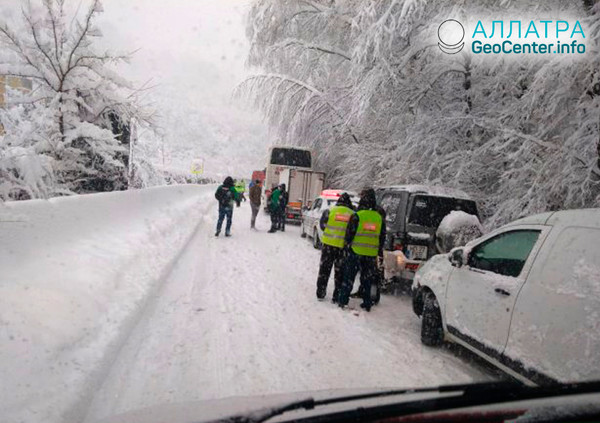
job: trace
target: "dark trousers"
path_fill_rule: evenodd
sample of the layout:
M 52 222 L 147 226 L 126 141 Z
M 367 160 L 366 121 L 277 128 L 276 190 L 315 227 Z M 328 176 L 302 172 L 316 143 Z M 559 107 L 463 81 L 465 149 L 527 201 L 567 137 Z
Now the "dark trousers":
M 317 282 L 317 296 L 321 298 L 325 297 L 328 282 L 331 272 L 333 266 L 334 268 L 334 289 L 332 298 L 336 303 L 339 298 L 340 292 L 343 282 L 344 272 L 343 274 L 344 256 L 343 249 L 327 245 L 323 245 L 322 250 L 318 277 Z
M 285 207 L 281 207 L 278 212 L 278 225 L 277 229 L 284 231 L 285 229 L 286 218 Z
M 260 204 L 251 203 L 250 202 L 252 214 L 251 217 L 251 228 L 255 228 L 255 224 L 258 213 L 260 209 Z
M 232 219 L 233 209 L 228 207 L 219 207 L 219 213 L 217 225 L 217 233 L 220 233 L 224 219 L 227 218 L 226 229 L 226 233 L 230 233 L 232 224 Z
M 279 212 L 277 208 L 270 207 L 271 228 L 270 231 L 274 232 L 278 229 L 279 217 Z
M 344 269 L 344 279 L 339 299 L 339 305 L 348 305 L 349 297 L 353 288 L 355 278 L 360 269 L 360 280 L 362 297 L 364 305 L 368 307 L 372 307 L 371 290 L 372 284 L 376 284 L 378 276 L 377 265 L 377 257 L 363 256 L 358 255 L 351 251 L 346 259 Z

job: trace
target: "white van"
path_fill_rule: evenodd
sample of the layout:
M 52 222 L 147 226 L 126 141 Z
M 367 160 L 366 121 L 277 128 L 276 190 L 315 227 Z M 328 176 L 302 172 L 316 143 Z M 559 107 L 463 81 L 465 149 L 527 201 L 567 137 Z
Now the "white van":
M 416 314 L 422 317 L 421 340 L 426 345 L 440 344 L 445 339 L 466 347 L 519 380 L 532 384 L 555 382 L 590 381 L 600 379 L 600 209 L 586 209 L 545 213 L 518 220 L 447 254 L 435 256 L 417 272 L 413 285 L 413 307 Z

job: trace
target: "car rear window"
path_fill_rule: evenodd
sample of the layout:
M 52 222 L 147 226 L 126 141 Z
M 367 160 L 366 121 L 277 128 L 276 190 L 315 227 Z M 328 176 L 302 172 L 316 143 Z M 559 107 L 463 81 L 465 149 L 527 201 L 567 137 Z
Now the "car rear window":
M 449 214 L 453 211 L 462 211 L 473 215 L 478 216 L 477 208 L 475 202 L 471 200 L 455 199 L 456 198 L 434 196 L 419 194 L 421 195 L 414 195 L 411 208 L 409 215 L 408 223 L 415 224 L 427 227 L 437 228 L 445 216 Z
M 387 194 L 383 196 L 381 202 L 381 206 L 384 210 L 386 214 L 386 223 L 394 223 L 397 219 L 399 208 L 401 201 L 401 196 L 393 194 Z

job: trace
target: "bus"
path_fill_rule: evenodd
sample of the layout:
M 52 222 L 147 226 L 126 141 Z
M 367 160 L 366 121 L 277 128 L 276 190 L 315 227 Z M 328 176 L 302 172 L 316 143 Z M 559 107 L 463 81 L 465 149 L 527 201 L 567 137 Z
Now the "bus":
M 280 178 L 281 172 L 287 169 L 298 169 L 313 170 L 313 154 L 311 150 L 306 148 L 281 146 L 273 146 L 269 148 L 266 167 L 265 183 L 264 185 L 267 196 L 273 188 L 281 183 Z

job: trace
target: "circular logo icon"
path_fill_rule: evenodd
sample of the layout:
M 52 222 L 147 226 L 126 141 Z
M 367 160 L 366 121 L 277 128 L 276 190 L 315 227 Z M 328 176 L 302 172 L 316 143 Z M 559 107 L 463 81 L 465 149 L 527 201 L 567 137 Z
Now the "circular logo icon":
M 438 38 L 439 40 L 438 45 L 441 51 L 447 54 L 455 54 L 460 52 L 464 47 L 464 41 L 465 31 L 463 26 L 459 21 L 452 19 L 448 19 L 440 24 L 438 31 Z

